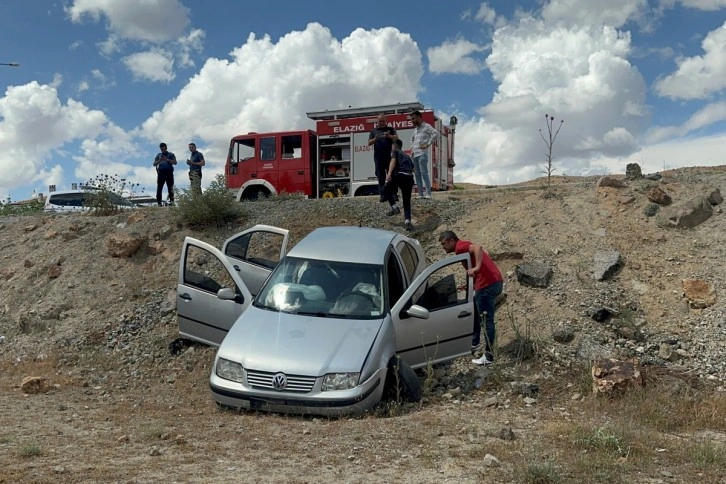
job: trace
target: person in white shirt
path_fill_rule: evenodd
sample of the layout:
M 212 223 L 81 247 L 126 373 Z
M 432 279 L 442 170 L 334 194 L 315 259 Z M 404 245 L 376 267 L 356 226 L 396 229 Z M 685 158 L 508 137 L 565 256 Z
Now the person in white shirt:
M 439 137 L 439 132 L 427 123 L 423 121 L 421 112 L 417 110 L 411 114 L 411 121 L 415 128 L 412 137 L 412 154 L 415 170 L 415 176 L 419 199 L 427 198 L 431 198 L 432 189 L 428 169 L 428 149 Z

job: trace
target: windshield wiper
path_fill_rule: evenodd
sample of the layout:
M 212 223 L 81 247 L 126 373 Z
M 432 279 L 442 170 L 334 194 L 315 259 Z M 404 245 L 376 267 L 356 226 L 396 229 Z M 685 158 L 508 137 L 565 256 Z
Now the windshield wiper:
M 303 311 L 299 311 L 295 313 L 301 315 L 306 315 L 320 317 L 329 317 L 328 313 L 323 312 Z

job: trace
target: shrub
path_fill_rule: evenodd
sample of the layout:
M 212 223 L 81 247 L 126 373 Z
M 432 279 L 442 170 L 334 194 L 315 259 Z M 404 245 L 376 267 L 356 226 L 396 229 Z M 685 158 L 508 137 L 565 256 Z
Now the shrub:
M 555 463 L 548 461 L 543 462 L 532 462 L 520 468 L 517 482 L 524 484 L 556 484 L 562 481 L 562 475 Z
M 176 189 L 176 211 L 180 222 L 188 226 L 197 227 L 222 226 L 230 222 L 238 220 L 244 216 L 243 204 L 238 203 L 226 187 L 225 175 L 219 174 L 201 194 L 195 193 L 188 189 Z
M 43 210 L 44 204 L 41 200 L 35 199 L 27 203 L 21 205 L 13 204 L 9 198 L 4 204 L 1 200 L 0 203 L 0 216 L 6 216 L 27 215 L 42 212 Z

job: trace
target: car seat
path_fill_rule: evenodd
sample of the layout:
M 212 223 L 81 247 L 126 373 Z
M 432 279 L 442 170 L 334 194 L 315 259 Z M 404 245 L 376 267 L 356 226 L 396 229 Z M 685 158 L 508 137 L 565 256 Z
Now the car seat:
M 332 271 L 326 267 L 325 263 L 314 261 L 316 262 L 308 262 L 308 265 L 299 280 L 299 284 L 311 286 L 319 286 L 325 294 L 325 300 L 333 301 L 339 292 L 339 283 L 336 277 Z

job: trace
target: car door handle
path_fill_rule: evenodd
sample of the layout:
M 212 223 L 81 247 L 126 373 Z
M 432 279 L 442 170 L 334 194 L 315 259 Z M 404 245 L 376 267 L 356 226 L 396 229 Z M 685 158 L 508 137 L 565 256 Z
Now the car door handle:
M 469 311 L 463 311 L 459 313 L 458 318 L 464 318 L 469 317 L 473 314 Z
M 180 298 L 186 300 L 192 300 L 192 298 L 188 293 L 184 293 L 179 295 Z
M 300 175 L 303 175 L 304 174 L 304 170 L 298 170 L 298 172 L 296 172 Z
M 240 272 L 240 267 L 237 265 L 233 265 L 233 268 L 238 272 Z
M 250 173 L 250 178 L 257 178 L 257 174 L 256 173 L 252 173 L 251 175 Z

